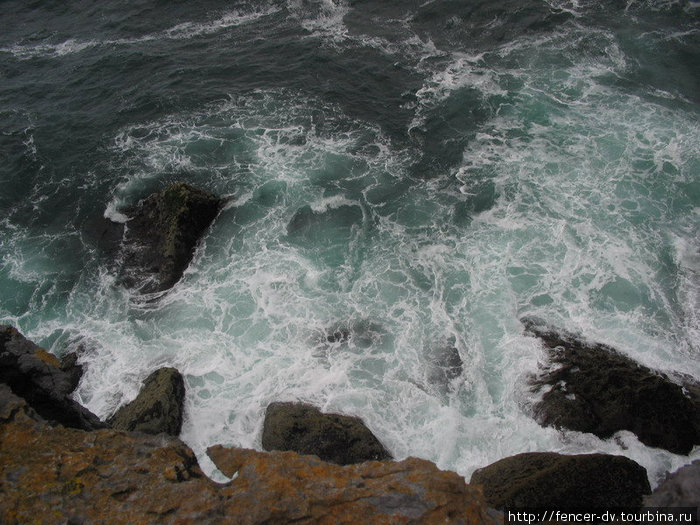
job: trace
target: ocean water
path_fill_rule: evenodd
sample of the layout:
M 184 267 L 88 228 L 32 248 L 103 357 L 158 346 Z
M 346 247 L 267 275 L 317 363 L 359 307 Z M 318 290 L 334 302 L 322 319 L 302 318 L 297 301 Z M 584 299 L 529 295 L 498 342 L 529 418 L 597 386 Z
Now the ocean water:
M 360 416 L 397 459 L 420 456 L 463 475 L 503 457 L 525 451 L 602 452 L 625 455 L 646 466 L 653 486 L 664 474 L 700 456 L 698 448 L 687 458 L 644 446 L 628 431 L 603 441 L 592 435 L 540 427 L 531 417 L 532 396 L 525 381 L 547 357 L 535 339 L 525 336 L 519 318 L 528 315 L 612 346 L 651 368 L 700 378 L 700 2 L 675 0 L 476 0 L 454 1 L 280 0 L 185 3 L 4 0 L 0 26 L 0 318 L 57 355 L 79 350 L 86 372 L 74 397 L 103 418 L 136 395 L 143 379 L 158 366 L 176 366 L 185 376 L 187 391 L 183 440 L 195 450 L 206 473 L 217 475 L 203 451 L 215 443 L 260 449 L 264 409 L 273 400 L 303 400 L 324 409 Z M 123 209 L 168 183 L 181 180 L 232 199 L 205 236 L 181 282 L 156 302 L 143 302 L 116 282 L 114 257 L 100 248 L 99 234 L 102 218 L 124 222 Z M 453 347 L 464 365 L 458 377 L 439 370 Z

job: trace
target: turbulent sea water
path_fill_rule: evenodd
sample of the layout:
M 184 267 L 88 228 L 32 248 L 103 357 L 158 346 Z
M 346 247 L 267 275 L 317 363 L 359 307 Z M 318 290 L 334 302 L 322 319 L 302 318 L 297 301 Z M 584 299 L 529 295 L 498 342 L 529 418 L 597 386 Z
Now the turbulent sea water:
M 216 443 L 259 448 L 265 406 L 275 400 L 304 400 L 328 410 L 360 416 L 396 457 L 419 456 L 464 475 L 505 456 L 525 451 L 602 452 L 626 455 L 647 467 L 651 482 L 693 459 L 644 446 L 628 431 L 603 441 L 591 435 L 540 427 L 533 419 L 527 380 L 546 356 L 535 339 L 525 336 L 519 318 L 528 315 L 612 346 L 651 368 L 700 377 L 700 2 L 661 0 L 448 0 L 438 1 L 296 0 L 169 2 L 3 0 L 0 23 L 0 318 L 59 356 L 79 348 L 87 369 L 75 397 L 103 419 L 136 394 L 143 379 L 157 366 L 176 366 L 185 376 L 187 392 L 183 439 L 195 450 L 206 472 L 216 474 L 203 450 Z M 181 180 L 232 199 L 204 238 L 182 280 L 159 301 L 143 303 L 116 282 L 113 258 L 99 248 L 99 223 L 104 217 L 123 222 L 122 210 L 166 184 Z M 459 377 L 442 374 L 436 366 L 448 348 L 456 348 L 464 365 Z M 326 337 L 330 330 L 351 333 L 350 339 Z

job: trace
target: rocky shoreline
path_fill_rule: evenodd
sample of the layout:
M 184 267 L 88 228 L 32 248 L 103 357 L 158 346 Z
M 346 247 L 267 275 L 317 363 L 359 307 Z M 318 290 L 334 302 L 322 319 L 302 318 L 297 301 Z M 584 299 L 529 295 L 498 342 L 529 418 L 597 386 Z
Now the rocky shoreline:
M 219 485 L 203 474 L 191 449 L 177 438 L 182 415 L 182 377 L 172 368 L 159 369 L 149 376 L 136 399 L 118 410 L 105 424 L 91 414 L 88 426 L 64 424 L 73 420 L 59 415 L 60 410 L 89 412 L 70 400 L 61 363 L 9 326 L 0 327 L 0 359 L 4 365 L 0 389 L 0 487 L 3 493 L 0 509 L 1 523 L 27 523 L 40 516 L 44 523 L 291 523 L 355 523 L 360 514 L 372 523 L 455 523 L 494 524 L 504 522 L 499 510 L 516 507 L 641 507 L 650 491 L 646 470 L 628 458 L 603 454 L 565 455 L 545 452 L 517 454 L 475 471 L 469 484 L 456 473 L 441 471 L 431 462 L 414 458 L 395 462 L 359 418 L 319 412 L 315 407 L 301 403 L 272 403 L 267 410 L 262 446 L 269 452 L 214 446 L 206 451 L 218 469 L 233 480 Z M 700 470 L 696 461 L 665 481 L 646 501 L 651 506 L 696 506 Z M 30 390 L 41 391 L 41 397 L 17 395 Z M 45 398 L 57 401 L 48 413 Z
M 74 354 L 60 361 L 9 326 L 0 326 L 0 523 L 95 523 L 357 523 L 358 517 L 368 523 L 503 523 L 502 509 L 517 507 L 639 507 L 647 505 L 696 506 L 700 473 L 697 461 L 670 477 L 651 495 L 646 469 L 626 457 L 601 454 L 567 455 L 544 452 L 518 454 L 475 471 L 469 484 L 457 473 L 441 471 L 430 461 L 413 458 L 396 461 L 358 417 L 325 413 L 308 404 L 272 402 L 267 408 L 262 437 L 263 452 L 219 446 L 210 447 L 207 453 L 219 470 L 233 480 L 219 484 L 204 476 L 191 449 L 177 438 L 182 425 L 185 382 L 176 368 L 157 369 L 146 379 L 138 397 L 103 421 L 71 398 L 82 371 Z M 592 433 L 606 439 L 619 430 L 633 431 L 644 444 L 687 455 L 700 441 L 700 388 L 693 380 L 672 378 L 642 366 L 612 348 L 587 341 L 532 319 L 523 319 L 526 332 L 539 339 L 550 354 L 550 361 L 529 383 L 542 396 L 533 408 L 533 416 L 543 425 Z M 179 183 L 146 198 L 132 211 L 120 246 L 123 282 L 142 294 L 164 293 L 181 277 L 200 239 L 226 201 Z M 463 365 L 456 350 L 449 345 L 435 362 L 441 367 L 437 374 L 447 385 L 461 374 Z M 352 332 L 338 329 L 327 337 L 340 344 Z
M 604 439 L 621 430 L 632 431 L 645 445 L 665 449 L 677 454 L 688 455 L 696 444 L 700 444 L 700 386 L 690 378 L 673 380 L 664 374 L 641 365 L 612 348 L 605 345 L 588 342 L 567 332 L 553 330 L 541 321 L 524 319 L 525 331 L 541 340 L 551 360 L 530 383 L 534 391 L 543 391 L 542 399 L 534 406 L 535 418 L 543 425 L 591 433 Z

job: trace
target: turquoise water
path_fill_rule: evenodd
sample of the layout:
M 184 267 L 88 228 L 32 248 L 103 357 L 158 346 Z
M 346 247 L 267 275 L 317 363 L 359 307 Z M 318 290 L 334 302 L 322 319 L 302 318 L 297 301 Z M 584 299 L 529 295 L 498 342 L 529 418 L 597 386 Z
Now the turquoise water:
M 646 447 L 625 431 L 609 439 L 539 427 L 530 416 L 532 397 L 524 382 L 546 357 L 535 340 L 524 336 L 519 318 L 529 315 L 613 346 L 650 367 L 700 378 L 700 238 L 699 11 L 696 2 L 627 2 L 603 6 L 583 1 L 381 3 L 293 1 L 169 8 L 108 2 L 98 6 L 9 3 L 0 25 L 1 181 L 0 209 L 0 322 L 10 323 L 58 355 L 80 348 L 87 370 L 75 397 L 102 418 L 137 394 L 141 381 L 157 366 L 176 366 L 186 376 L 187 396 L 183 439 L 194 449 L 207 473 L 214 469 L 202 452 L 214 443 L 259 448 L 265 406 L 275 400 L 304 400 L 328 410 L 360 415 L 396 458 L 418 455 L 463 475 L 505 456 L 525 451 L 604 452 L 627 455 L 647 467 L 651 481 L 693 459 Z M 115 261 L 99 247 L 99 219 L 125 220 L 120 211 L 162 186 L 179 179 L 232 199 L 204 238 L 182 280 L 158 301 L 144 304 L 115 282 Z M 450 346 L 458 350 L 464 370 L 454 379 L 435 368 Z M 329 342 L 327 334 L 347 329 L 351 339 Z

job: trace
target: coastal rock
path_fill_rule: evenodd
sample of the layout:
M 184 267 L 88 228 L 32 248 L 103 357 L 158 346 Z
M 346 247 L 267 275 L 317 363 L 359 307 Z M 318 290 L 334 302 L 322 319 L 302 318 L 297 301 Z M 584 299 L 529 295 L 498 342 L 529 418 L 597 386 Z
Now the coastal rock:
M 125 211 L 128 218 L 124 246 L 124 264 L 122 280 L 127 286 L 138 288 L 143 294 L 163 291 L 173 286 L 181 277 L 191 260 L 197 243 L 206 230 L 217 216 L 225 201 L 215 196 L 183 183 L 176 183 L 144 199 L 134 209 Z
M 68 397 L 77 384 L 76 371 L 69 361 L 65 361 L 63 367 L 57 358 L 26 338 L 12 326 L 2 325 L 0 329 L 0 382 L 8 385 L 14 394 L 23 398 L 33 410 L 50 423 L 88 430 L 106 427 L 106 425 L 87 409 Z
M 469 524 L 498 523 L 490 515 L 479 489 L 465 484 L 464 479 L 452 472 L 441 471 L 431 462 L 410 457 L 402 462 L 367 462 L 355 465 L 341 466 L 330 464 L 311 456 L 300 456 L 293 452 L 276 452 L 266 453 L 242 449 L 230 449 L 215 445 L 206 452 L 219 469 L 227 476 L 238 475 L 232 484 L 236 489 L 236 496 L 230 500 L 245 518 L 245 523 L 358 523 L 387 524 L 402 523 L 425 524 Z
M 644 502 L 646 507 L 696 507 L 696 520 L 700 523 L 700 460 L 695 460 L 692 463 L 681 468 L 674 473 L 667 476 L 666 480 L 662 482 Z
M 335 414 L 324 414 L 317 408 L 309 404 L 288 402 L 273 402 L 267 407 L 262 436 L 262 445 L 265 450 L 294 451 L 300 454 L 315 455 L 323 460 L 341 465 L 345 465 L 372 460 L 391 459 L 391 455 L 368 429 L 359 418 Z
M 356 349 L 367 349 L 374 345 L 380 344 L 387 336 L 382 327 L 378 324 L 368 319 L 361 319 L 349 322 L 339 322 L 332 325 L 325 330 L 322 334 L 319 343 L 326 346 L 343 347 L 351 346 Z
M 325 336 L 325 342 L 332 344 L 344 344 L 348 343 L 351 338 L 352 334 L 351 330 L 343 326 L 339 326 L 333 328 L 329 330 Z
M 92 217 L 85 221 L 81 229 L 86 243 L 96 248 L 101 255 L 105 260 L 114 262 L 119 253 L 124 233 L 124 223 L 113 220 L 101 214 Z
M 136 431 L 151 434 L 165 433 L 174 436 L 178 436 L 181 430 L 183 414 L 183 405 L 185 393 L 184 381 L 182 376 L 175 368 L 161 368 L 152 373 L 145 381 L 137 397 L 131 402 L 121 407 L 107 422 L 116 430 Z
M 0 479 L 3 495 L 0 499 L 0 522 L 8 524 L 33 523 L 40 516 L 43 523 L 171 523 L 175 521 L 186 523 L 221 521 L 225 508 L 214 483 L 203 475 L 191 450 L 176 438 L 124 432 L 106 429 L 89 432 L 63 427 L 49 427 L 33 419 L 23 408 L 21 400 L 16 400 L 12 417 L 0 422 Z
M 641 506 L 643 495 L 651 492 L 645 468 L 625 457 L 601 454 L 563 455 L 555 453 L 535 452 L 520 454 L 503 459 L 474 472 L 469 483 L 482 485 L 487 503 L 497 509 L 509 507 L 572 508 L 600 508 L 614 506 L 634 508 Z
M 69 383 L 70 392 L 74 391 L 77 387 L 83 374 L 83 366 L 78 363 L 78 355 L 75 351 L 62 356 L 60 363 L 60 369 L 66 373 Z
M 552 366 L 532 380 L 533 389 L 546 389 L 541 400 L 534 406 L 536 418 L 543 426 L 551 426 L 592 433 L 606 439 L 621 429 L 635 433 L 641 442 L 649 446 L 663 448 L 678 454 L 688 454 L 695 444 L 700 443 L 700 404 L 692 392 L 697 389 L 697 385 L 682 386 L 671 381 L 666 375 L 643 366 L 606 345 L 588 343 L 570 334 L 556 332 L 533 320 L 524 319 L 526 330 L 539 338 L 550 351 Z
M 230 483 L 218 484 L 203 475 L 191 450 L 178 439 L 161 434 L 157 436 L 106 429 L 89 432 L 61 427 L 50 427 L 33 417 L 29 405 L 0 384 L 0 488 L 0 522 L 10 525 L 35 522 L 39 516 L 44 523 L 105 523 L 118 524 L 151 523 L 206 524 L 315 523 L 354 524 L 360 519 L 366 523 L 391 524 L 397 523 L 495 525 L 479 488 L 467 485 L 456 473 L 439 471 L 431 462 L 411 458 L 401 462 L 372 462 L 343 467 L 291 452 L 267 453 L 214 447 L 207 451 L 220 470 L 230 476 L 239 473 Z
M 14 394 L 12 390 L 8 385 L 0 383 L 0 424 L 10 422 L 19 416 L 46 424 L 44 419 L 35 412 L 27 403 L 24 399 Z

